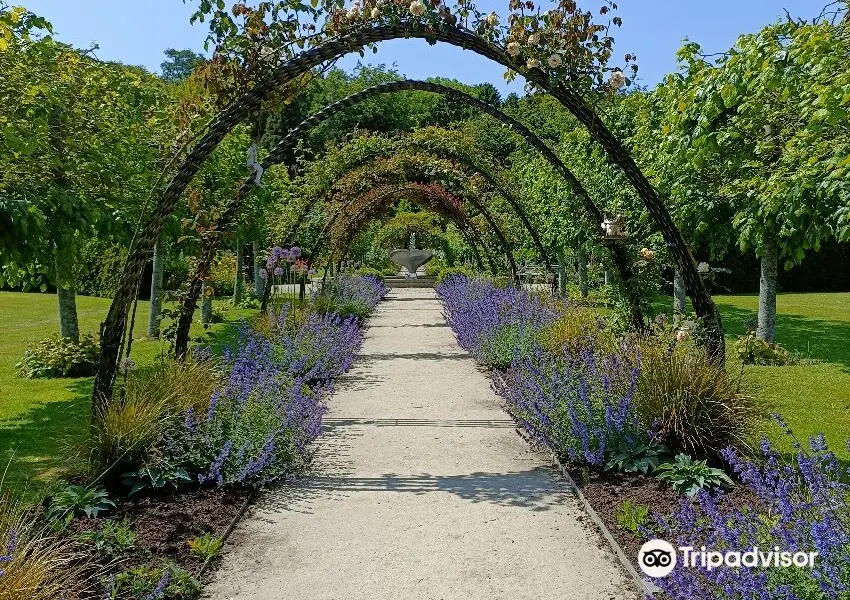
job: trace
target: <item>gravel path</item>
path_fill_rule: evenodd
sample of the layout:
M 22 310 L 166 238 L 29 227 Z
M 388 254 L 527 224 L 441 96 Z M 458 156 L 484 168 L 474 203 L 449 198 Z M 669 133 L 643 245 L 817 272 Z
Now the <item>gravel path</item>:
M 222 568 L 206 591 L 212 599 L 406 600 L 411 599 L 480 600 L 617 599 L 638 597 L 610 551 L 587 521 L 575 498 L 559 483 L 541 455 L 532 453 L 500 406 L 487 377 L 457 345 L 443 318 L 439 301 L 431 289 L 395 289 L 373 315 L 362 350 L 351 372 L 341 379 L 330 403 L 326 434 L 319 440 L 315 470 L 311 476 L 266 494 L 229 540 Z

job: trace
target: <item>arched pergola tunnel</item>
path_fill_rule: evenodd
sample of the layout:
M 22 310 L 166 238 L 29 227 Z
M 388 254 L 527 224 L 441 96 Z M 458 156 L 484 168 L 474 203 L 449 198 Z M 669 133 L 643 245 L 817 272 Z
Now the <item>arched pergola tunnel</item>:
M 481 247 L 493 274 L 498 271 L 488 246 L 480 239 L 480 234 L 472 223 L 469 216 L 462 208 L 462 199 L 441 185 L 432 183 L 412 182 L 395 184 L 387 184 L 370 189 L 362 198 L 362 206 L 352 214 L 347 215 L 350 226 L 339 238 L 336 247 L 341 248 L 343 253 L 354 237 L 367 223 L 389 207 L 390 203 L 403 198 L 433 211 L 446 219 L 455 223 L 460 229 L 468 234 L 467 242 L 478 256 L 477 247 Z M 511 249 L 501 236 L 500 245 L 508 263 L 513 264 L 512 271 L 516 268 L 511 257 Z M 319 234 L 315 250 L 319 243 L 327 241 L 327 230 Z M 477 266 L 483 269 L 480 256 L 476 257 Z M 336 248 L 334 244 L 330 244 L 332 254 Z
M 600 144 L 613 163 L 620 167 L 639 195 L 654 223 L 662 234 L 677 267 L 682 273 L 696 313 L 706 326 L 708 351 L 713 360 L 722 361 L 724 357 L 724 340 L 717 309 L 700 276 L 689 248 L 657 193 L 624 146 L 608 128 L 590 104 L 565 82 L 553 79 L 540 67 L 528 67 L 510 56 L 504 48 L 470 31 L 447 22 L 430 23 L 410 18 L 389 24 L 370 24 L 330 39 L 286 61 L 266 80 L 257 84 L 218 116 L 175 173 L 132 245 L 107 317 L 101 327 L 101 354 L 92 394 L 93 419 L 99 420 L 103 408 L 111 397 L 120 349 L 126 330 L 128 314 L 146 263 L 168 216 L 172 213 L 178 200 L 202 165 L 226 135 L 252 112 L 257 110 L 272 93 L 306 71 L 370 44 L 401 38 L 421 38 L 433 42 L 439 41 L 467 49 L 492 60 L 522 75 L 531 83 L 548 92 L 575 116 L 590 132 L 594 140 Z M 244 182 L 239 192 L 247 194 L 252 184 Z
M 406 80 L 376 85 L 331 104 L 303 121 L 279 140 L 262 164 L 265 169 L 280 163 L 305 133 L 325 120 L 344 110 L 378 95 L 412 90 L 438 93 L 456 101 L 470 105 L 495 118 L 515 131 L 542 154 L 555 170 L 563 175 L 573 192 L 580 200 L 585 210 L 592 231 L 598 231 L 603 219 L 602 211 L 595 205 L 579 181 L 557 156 L 544 142 L 520 122 L 506 114 L 470 95 L 450 87 L 428 82 Z M 182 356 L 187 346 L 189 329 L 201 290 L 201 285 L 208 272 L 217 250 L 219 238 L 214 236 L 208 242 L 182 306 L 178 328 L 177 352 Z M 625 248 L 617 246 L 611 248 L 613 261 L 630 307 L 632 327 L 642 328 L 644 323 L 639 294 Z M 530 234 L 548 270 L 551 271 L 549 254 L 540 240 L 539 234 L 530 222 L 520 202 L 488 173 L 466 160 L 466 164 L 485 175 L 489 183 L 496 186 L 499 192 L 508 202 Z M 243 185 L 216 225 L 216 231 L 225 233 L 231 224 L 224 219 L 234 214 L 247 195 L 242 196 Z M 369 156 L 363 156 L 363 162 L 369 161 Z M 503 237 L 497 228 L 497 235 Z M 486 220 L 493 222 L 489 215 Z
M 493 230 L 504 253 L 512 278 L 517 279 L 518 270 L 513 254 L 513 248 L 506 238 L 502 229 L 493 217 L 489 210 L 475 197 L 474 193 L 460 196 L 444 186 L 433 181 L 419 181 L 407 182 L 387 180 L 385 181 L 379 180 L 373 183 L 378 187 L 392 185 L 403 186 L 407 184 L 403 189 L 414 194 L 412 202 L 422 198 L 427 194 L 423 194 L 424 186 L 429 184 L 440 191 L 445 195 L 451 195 L 461 200 L 469 201 L 482 215 Z M 344 212 L 360 199 L 369 197 L 367 192 L 364 196 L 351 198 L 346 201 L 340 208 L 328 221 L 319 236 L 317 242 L 322 241 L 325 236 L 331 233 L 334 226 L 340 218 L 356 221 L 365 217 L 358 212 L 353 215 Z M 368 203 L 365 209 L 368 219 Z M 434 197 L 440 197 L 436 193 Z

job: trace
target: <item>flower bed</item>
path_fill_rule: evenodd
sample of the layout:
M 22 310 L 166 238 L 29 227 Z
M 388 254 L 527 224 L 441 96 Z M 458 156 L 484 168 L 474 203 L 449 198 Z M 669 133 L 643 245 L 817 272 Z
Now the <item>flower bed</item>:
M 670 575 L 654 580 L 670 598 L 752 598 L 847 599 L 850 592 L 850 473 L 817 437 L 791 458 L 779 456 L 764 439 L 759 448 L 751 447 L 766 411 L 758 399 L 741 391 L 733 376 L 711 365 L 689 337 L 659 326 L 648 335 L 614 334 L 596 314 L 520 290 L 497 286 L 493 282 L 454 275 L 438 286 L 446 317 L 461 346 L 494 372 L 494 388 L 505 401 L 505 407 L 532 440 L 551 449 L 564 461 L 583 493 L 638 568 L 638 552 L 646 540 L 658 537 L 678 546 L 707 547 L 711 552 L 746 551 L 753 547 L 819 554 L 813 569 L 795 568 L 676 566 Z
M 231 347 L 218 359 L 199 352 L 185 364 L 167 363 L 150 373 L 130 373 L 124 398 L 109 409 L 86 451 L 92 458 L 92 481 L 87 485 L 71 486 L 46 501 L 47 510 L 0 505 L 0 599 L 21 597 L 24 588 L 2 591 L 33 578 L 30 574 L 58 565 L 71 575 L 46 581 L 44 599 L 61 592 L 65 598 L 146 599 L 178 599 L 196 597 L 200 590 L 199 566 L 216 558 L 221 547 L 221 536 L 252 490 L 297 476 L 309 464 L 311 443 L 321 434 L 325 402 L 336 378 L 348 370 L 363 339 L 362 322 L 388 290 L 382 282 L 370 277 L 343 276 L 332 286 L 321 290 L 308 302 L 272 301 L 273 308 L 250 324 L 243 322 Z M 344 316 L 326 308 L 354 301 L 366 307 L 365 314 Z M 34 535 L 50 552 L 35 555 L 15 542 Z

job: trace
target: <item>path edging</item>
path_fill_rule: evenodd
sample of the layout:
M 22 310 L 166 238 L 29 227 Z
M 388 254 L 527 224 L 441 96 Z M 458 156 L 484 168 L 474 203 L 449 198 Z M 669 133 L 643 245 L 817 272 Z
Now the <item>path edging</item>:
M 256 492 L 252 490 L 244 500 L 239 510 L 233 517 L 221 538 L 222 544 L 222 549 L 238 523 L 244 516 L 248 508 L 254 499 Z M 201 566 L 197 575 L 198 579 L 201 579 L 212 560 L 221 556 L 221 553 L 207 558 Z

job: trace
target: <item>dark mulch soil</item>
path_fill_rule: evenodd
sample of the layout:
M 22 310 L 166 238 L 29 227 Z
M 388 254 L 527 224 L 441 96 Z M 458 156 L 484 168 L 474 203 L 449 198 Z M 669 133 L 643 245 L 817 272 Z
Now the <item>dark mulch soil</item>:
M 102 529 L 104 519 L 120 520 L 125 519 L 131 522 L 136 535 L 136 549 L 118 558 L 103 557 L 92 567 L 103 576 L 104 571 L 113 573 L 144 564 L 157 562 L 164 559 L 171 561 L 197 575 L 203 562 L 191 553 L 187 542 L 206 533 L 222 536 L 243 505 L 249 494 L 248 490 L 233 489 L 202 488 L 175 493 L 165 493 L 120 500 L 117 509 L 102 519 L 76 518 L 70 525 L 71 531 L 76 533 Z
M 635 504 L 648 507 L 650 515 L 656 514 L 668 516 L 678 509 L 682 498 L 671 487 L 652 477 L 640 474 L 614 473 L 592 473 L 588 481 L 583 481 L 581 472 L 570 469 L 571 475 L 589 503 L 598 514 L 615 539 L 636 568 L 639 549 L 646 540 L 619 525 L 616 518 L 616 514 L 622 503 L 628 500 Z M 721 503 L 721 510 L 734 513 L 746 506 L 757 508 L 760 500 L 749 488 L 737 486 L 726 495 Z
M 571 473 L 574 479 L 589 503 L 598 514 L 627 556 L 636 567 L 637 554 L 645 540 L 620 526 L 615 516 L 622 503 L 628 500 L 637 505 L 642 505 L 649 508 L 650 513 L 669 514 L 678 507 L 680 496 L 667 485 L 657 479 L 640 474 L 610 473 L 592 474 L 590 480 L 583 483 L 579 473 Z

